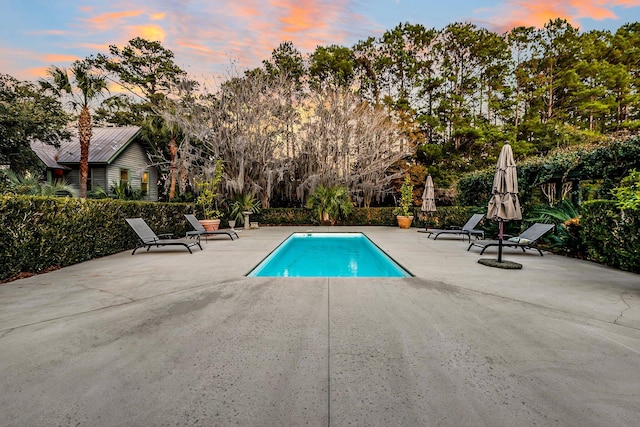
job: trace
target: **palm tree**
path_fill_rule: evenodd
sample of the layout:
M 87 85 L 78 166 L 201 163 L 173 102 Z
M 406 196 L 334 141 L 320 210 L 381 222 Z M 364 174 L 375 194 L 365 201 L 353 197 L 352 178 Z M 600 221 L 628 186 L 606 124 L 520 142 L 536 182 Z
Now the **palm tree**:
M 89 107 L 91 102 L 103 96 L 103 91 L 108 90 L 105 77 L 92 72 L 91 65 L 85 61 L 75 61 L 69 69 L 52 67 L 47 71 L 52 81 L 40 81 L 42 87 L 50 90 L 59 97 L 63 97 L 65 94 L 70 96 L 70 103 L 75 111 L 80 110 L 78 121 L 78 135 L 80 143 L 80 198 L 86 198 L 87 188 L 87 180 L 89 172 L 88 160 L 89 156 L 89 150 L 92 134 L 92 121 Z

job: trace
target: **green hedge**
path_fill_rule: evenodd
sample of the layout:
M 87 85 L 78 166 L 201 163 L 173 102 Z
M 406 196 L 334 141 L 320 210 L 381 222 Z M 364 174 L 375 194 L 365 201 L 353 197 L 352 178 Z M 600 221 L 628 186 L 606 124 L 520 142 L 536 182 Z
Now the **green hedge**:
M 259 214 L 252 215 L 250 220 L 269 225 L 319 225 L 319 221 L 312 209 L 294 208 L 270 208 L 262 210 Z M 345 218 L 338 221 L 336 225 L 397 226 L 396 218 L 393 212 L 394 207 L 376 207 L 374 208 L 356 208 Z M 439 207 L 437 211 L 429 215 L 429 226 L 440 228 L 464 224 L 470 215 L 475 212 L 478 208 L 454 206 Z M 424 227 L 425 223 L 419 208 L 415 206 L 413 227 Z
M 639 210 L 621 211 L 616 206 L 615 202 L 604 200 L 585 201 L 582 205 L 582 217 L 580 223 L 587 248 L 587 255 L 590 260 L 624 270 L 640 273 L 640 214 Z
M 37 273 L 53 268 L 63 267 L 95 258 L 120 252 L 135 247 L 136 236 L 123 219 L 130 217 L 143 217 L 156 233 L 173 233 L 177 236 L 184 236 L 188 225 L 182 214 L 193 212 L 193 206 L 188 204 L 136 202 L 107 199 L 92 200 L 87 199 L 2 195 L 0 199 L 0 246 L 2 250 L 0 280 L 10 278 L 22 273 Z
M 250 222 L 258 222 L 259 224 L 276 225 L 308 225 L 316 223 L 313 211 L 309 209 L 295 208 L 271 208 L 267 209 L 262 209 L 260 213 L 250 215 Z

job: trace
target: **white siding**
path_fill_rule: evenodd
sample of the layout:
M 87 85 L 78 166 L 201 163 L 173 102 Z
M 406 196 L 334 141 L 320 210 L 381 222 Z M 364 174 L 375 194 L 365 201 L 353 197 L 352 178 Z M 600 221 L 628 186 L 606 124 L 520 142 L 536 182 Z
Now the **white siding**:
M 133 141 L 108 167 L 107 172 L 107 178 L 110 187 L 113 182 L 119 183 L 120 179 L 120 173 L 122 169 L 129 170 L 129 182 L 133 189 L 141 189 L 141 178 L 144 172 L 149 172 L 148 193 L 144 200 L 154 201 L 158 201 L 157 174 L 156 168 L 149 165 L 149 161 L 142 144 Z
M 95 190 L 98 186 L 108 192 L 110 185 L 106 178 L 106 167 L 90 167 L 90 175 L 92 179 L 92 190 Z

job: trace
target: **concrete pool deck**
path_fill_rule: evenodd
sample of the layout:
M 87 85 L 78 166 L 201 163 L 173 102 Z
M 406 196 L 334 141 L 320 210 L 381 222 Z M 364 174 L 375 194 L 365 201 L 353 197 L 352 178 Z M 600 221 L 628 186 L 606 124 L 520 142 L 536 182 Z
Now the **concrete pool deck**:
M 517 425 L 636 426 L 640 412 L 640 275 L 560 256 L 504 249 L 504 259 L 523 263 L 523 270 L 503 270 L 477 264 L 480 258 L 496 258 L 495 250 L 481 255 L 458 236 L 430 239 L 423 233 L 391 227 L 264 227 L 242 232 L 239 240 L 211 239 L 190 255 L 184 248 L 166 247 L 132 255 L 129 251 L 0 285 L 0 410 L 3 426 L 89 425 L 96 426 L 202 425 L 281 426 L 512 426 Z M 263 278 L 243 276 L 291 233 L 292 231 L 362 231 L 416 277 L 399 279 Z

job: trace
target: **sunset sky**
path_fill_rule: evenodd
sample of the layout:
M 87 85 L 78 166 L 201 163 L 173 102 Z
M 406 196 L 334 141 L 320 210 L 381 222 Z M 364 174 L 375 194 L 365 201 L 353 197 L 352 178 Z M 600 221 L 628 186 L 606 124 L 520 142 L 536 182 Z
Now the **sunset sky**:
M 174 52 L 176 63 L 195 77 L 221 73 L 233 63 L 241 69 L 259 66 L 282 41 L 290 41 L 303 53 L 310 53 L 319 45 L 327 46 L 333 44 L 349 46 L 370 36 L 376 37 L 404 22 L 440 29 L 453 22 L 470 22 L 500 33 L 518 25 L 539 26 L 557 17 L 564 18 L 582 30 L 603 29 L 614 31 L 625 23 L 640 21 L 640 0 L 323 0 L 69 0 L 0 0 L 2 23 L 0 27 L 0 73 L 9 74 L 21 80 L 28 80 L 44 76 L 45 70 L 52 65 L 65 67 L 75 60 L 99 53 L 108 53 L 108 45 L 124 46 L 131 39 L 138 36 L 159 41 Z

